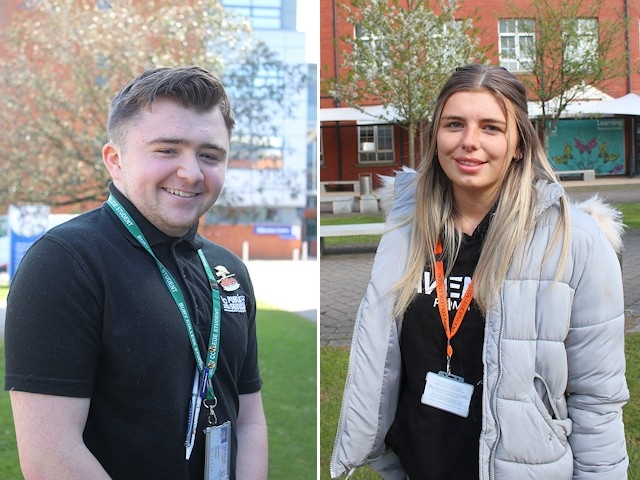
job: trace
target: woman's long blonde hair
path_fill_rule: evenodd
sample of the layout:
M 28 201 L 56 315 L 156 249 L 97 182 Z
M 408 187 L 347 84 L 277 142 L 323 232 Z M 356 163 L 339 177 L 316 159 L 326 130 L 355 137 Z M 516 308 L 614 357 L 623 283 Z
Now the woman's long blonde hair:
M 416 295 L 426 266 L 432 270 L 436 260 L 434 252 L 438 237 L 442 239 L 444 259 L 449 271 L 457 256 L 463 235 L 455 226 L 455 215 L 452 185 L 442 169 L 437 157 L 436 134 L 444 105 L 452 94 L 462 91 L 487 91 L 493 94 L 502 107 L 508 122 L 515 120 L 518 137 L 517 147 L 523 158 L 510 162 L 498 192 L 496 210 L 486 234 L 478 264 L 474 273 L 474 297 L 481 311 L 485 313 L 497 295 L 518 246 L 525 243 L 535 224 L 536 184 L 540 182 L 557 183 L 557 179 L 551 167 L 534 127 L 528 117 L 526 87 L 503 67 L 472 64 L 457 69 L 444 86 L 438 97 L 431 124 L 427 133 L 427 151 L 419 166 L 415 197 L 416 205 L 412 225 L 412 235 L 407 266 L 403 275 L 396 285 L 397 297 L 394 314 L 401 316 Z M 549 250 L 562 237 L 562 255 L 557 270 L 558 276 L 567 256 L 569 228 L 568 203 L 564 195 L 560 200 L 559 220 Z

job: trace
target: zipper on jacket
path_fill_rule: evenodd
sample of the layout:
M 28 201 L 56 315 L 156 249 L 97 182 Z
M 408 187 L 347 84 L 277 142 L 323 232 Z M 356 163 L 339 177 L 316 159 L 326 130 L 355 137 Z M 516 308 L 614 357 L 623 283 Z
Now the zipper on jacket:
M 506 320 L 504 301 L 504 283 L 500 289 L 500 296 L 501 318 L 498 341 L 498 377 L 492 395 L 491 409 L 495 420 L 496 438 L 490 452 L 489 463 L 489 479 L 492 480 L 495 478 L 495 463 L 498 444 L 500 440 L 501 432 L 500 423 L 497 410 L 497 397 L 498 391 L 503 375 L 502 350 L 502 341 Z

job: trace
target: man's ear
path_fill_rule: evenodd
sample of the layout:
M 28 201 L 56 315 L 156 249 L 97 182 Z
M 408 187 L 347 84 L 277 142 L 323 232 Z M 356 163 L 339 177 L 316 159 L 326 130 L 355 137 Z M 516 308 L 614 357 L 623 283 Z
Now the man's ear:
M 109 142 L 103 146 L 102 153 L 103 162 L 110 174 L 113 180 L 117 180 L 120 178 L 121 168 L 121 150 L 115 143 Z

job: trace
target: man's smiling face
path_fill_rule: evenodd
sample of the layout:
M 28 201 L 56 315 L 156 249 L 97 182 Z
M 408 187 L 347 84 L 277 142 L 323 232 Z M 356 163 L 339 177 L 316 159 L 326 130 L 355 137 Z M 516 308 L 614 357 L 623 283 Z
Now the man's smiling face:
M 107 144 L 103 149 L 103 159 L 111 175 L 114 184 L 152 224 L 169 236 L 178 237 L 184 235 L 215 202 L 223 189 L 229 149 L 229 134 L 222 115 L 218 107 L 201 113 L 170 100 L 161 98 L 154 101 L 150 111 L 144 110 L 130 122 L 123 145 Z

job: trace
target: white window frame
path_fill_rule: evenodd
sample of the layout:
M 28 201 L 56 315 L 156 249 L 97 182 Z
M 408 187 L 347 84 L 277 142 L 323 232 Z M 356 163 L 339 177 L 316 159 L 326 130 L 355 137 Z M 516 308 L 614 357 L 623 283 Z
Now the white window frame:
M 455 45 L 452 45 L 442 41 L 443 37 L 445 40 L 453 36 L 464 35 L 465 20 L 461 19 L 454 19 L 453 21 L 444 23 L 442 33 L 433 33 L 432 38 L 437 41 L 440 41 L 440 45 L 441 51 L 436 54 L 445 58 L 444 64 L 450 63 L 450 59 L 454 58 L 457 53 Z
M 565 54 L 565 61 L 576 62 L 587 65 L 597 61 L 593 56 L 597 55 L 599 38 L 599 24 L 597 18 L 576 18 L 575 33 L 577 37 L 577 44 L 574 45 L 570 44 L 565 45 L 564 56 Z M 566 35 L 566 29 L 571 28 L 567 25 L 562 35 Z
M 392 124 L 373 125 L 369 124 L 358 124 L 358 164 L 362 165 L 383 164 L 390 164 L 394 163 L 394 149 L 393 128 Z M 366 138 L 363 137 L 366 130 Z M 390 145 L 385 145 L 385 143 L 390 143 Z
M 499 53 L 500 65 L 512 72 L 531 71 L 534 60 L 531 56 L 534 50 L 535 42 L 535 20 L 528 18 L 512 18 L 508 19 L 499 19 L 498 25 L 499 41 Z M 513 55 L 506 51 L 504 42 L 511 41 L 513 45 L 509 50 L 513 50 Z
M 365 29 L 359 24 L 354 24 L 354 38 L 362 41 L 371 45 L 373 49 L 377 51 L 381 49 L 383 43 L 382 38 L 370 32 Z
M 276 0 L 227 0 L 222 2 L 223 6 L 228 10 L 234 11 L 236 14 L 247 17 L 251 21 L 252 27 L 256 29 L 273 30 L 278 30 L 282 28 L 282 6 L 280 1 Z
M 387 58 L 388 52 L 385 46 L 383 38 L 372 33 L 362 28 L 359 24 L 354 24 L 354 39 L 359 40 L 369 45 L 372 50 L 381 62 L 383 70 L 389 67 L 390 63 Z M 377 73 L 372 71 L 370 75 L 374 75 Z

